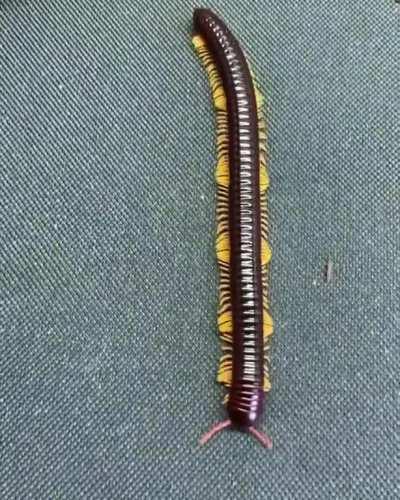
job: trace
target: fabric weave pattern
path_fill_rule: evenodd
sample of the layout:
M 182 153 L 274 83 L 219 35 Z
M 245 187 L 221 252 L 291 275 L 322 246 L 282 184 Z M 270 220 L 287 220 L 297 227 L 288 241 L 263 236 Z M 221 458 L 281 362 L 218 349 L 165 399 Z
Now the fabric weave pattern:
M 400 143 L 400 6 L 390 0 L 210 1 L 207 5 L 223 17 L 246 49 L 266 98 L 269 135 L 271 276 L 271 308 L 275 323 L 272 364 L 272 389 L 263 426 L 274 438 L 274 450 L 266 452 L 252 437 L 227 431 L 201 450 L 197 439 L 213 423 L 223 417 L 222 390 L 214 381 L 220 352 L 216 326 L 217 270 L 214 252 L 215 216 L 215 125 L 206 76 L 191 47 L 191 15 L 197 2 L 178 0 L 163 1 L 3 0 L 0 4 L 0 260 L 1 498 L 265 499 L 383 499 L 400 497 L 400 307 Z M 335 275 L 329 284 L 323 280 L 323 269 L 331 258 Z

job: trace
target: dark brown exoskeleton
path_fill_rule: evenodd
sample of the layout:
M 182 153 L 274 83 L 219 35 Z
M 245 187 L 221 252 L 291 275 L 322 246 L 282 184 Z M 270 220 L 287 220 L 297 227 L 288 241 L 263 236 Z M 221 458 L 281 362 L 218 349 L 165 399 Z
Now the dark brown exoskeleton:
M 259 145 L 260 141 L 256 97 L 253 80 L 247 62 L 238 42 L 219 18 L 208 9 L 196 9 L 194 13 L 194 31 L 204 39 L 217 67 L 222 81 L 227 103 L 229 138 L 229 233 L 230 259 L 230 292 L 233 330 L 232 355 L 232 381 L 230 386 L 227 407 L 229 419 L 216 425 L 202 438 L 202 444 L 223 428 L 232 427 L 253 433 L 265 446 L 271 447 L 271 440 L 255 428 L 263 410 L 265 393 L 263 389 L 264 373 L 263 304 L 263 290 L 261 258 L 260 157 Z

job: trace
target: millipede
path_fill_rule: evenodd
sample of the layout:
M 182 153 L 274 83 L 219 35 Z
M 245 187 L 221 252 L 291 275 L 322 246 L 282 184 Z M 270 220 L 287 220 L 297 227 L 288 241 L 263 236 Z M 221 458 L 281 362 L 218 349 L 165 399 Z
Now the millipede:
M 204 444 L 222 429 L 232 428 L 253 434 L 265 447 L 272 447 L 272 440 L 257 428 L 264 410 L 266 395 L 270 390 L 270 341 L 273 331 L 273 323 L 269 310 L 267 287 L 267 272 L 272 253 L 267 242 L 268 232 L 266 197 L 269 180 L 267 169 L 266 124 L 263 115 L 263 98 L 240 44 L 220 18 L 209 9 L 195 9 L 193 16 L 193 45 L 208 75 L 216 118 L 217 136 L 217 162 L 216 166 L 217 200 L 216 215 L 217 219 L 216 250 L 219 272 L 218 328 L 222 349 L 217 378 L 227 389 L 225 403 L 228 416 L 226 420 L 217 423 L 201 438 L 200 443 Z

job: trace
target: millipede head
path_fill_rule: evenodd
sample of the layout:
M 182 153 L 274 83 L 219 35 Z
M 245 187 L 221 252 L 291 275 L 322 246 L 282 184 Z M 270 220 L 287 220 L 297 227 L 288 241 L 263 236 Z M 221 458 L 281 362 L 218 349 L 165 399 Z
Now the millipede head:
M 227 411 L 233 427 L 246 432 L 252 427 L 256 425 L 263 411 L 265 394 L 262 388 L 248 388 L 244 387 L 239 389 L 231 390 L 227 405 Z

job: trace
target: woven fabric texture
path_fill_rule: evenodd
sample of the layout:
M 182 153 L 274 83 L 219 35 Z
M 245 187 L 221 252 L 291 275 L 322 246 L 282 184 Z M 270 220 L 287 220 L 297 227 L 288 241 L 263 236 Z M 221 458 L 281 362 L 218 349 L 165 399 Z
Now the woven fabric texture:
M 400 6 L 393 0 L 299 0 L 211 1 L 207 4 L 223 17 L 246 48 L 266 97 L 270 157 L 271 307 L 276 326 L 272 362 L 273 387 L 262 427 L 275 439 L 271 453 L 245 434 L 225 431 L 202 449 L 197 438 L 224 414 L 221 388 L 215 383 L 219 346 L 216 330 L 217 276 L 215 257 L 214 119 L 206 76 L 191 47 L 191 15 L 196 2 L 180 0 L 158 1 L 0 0 L 0 370 L 1 389 L 0 492 L 1 499 L 370 499 L 387 499 L 400 497 L 400 38 Z M 324 281 L 326 261 L 332 261 L 333 279 Z

